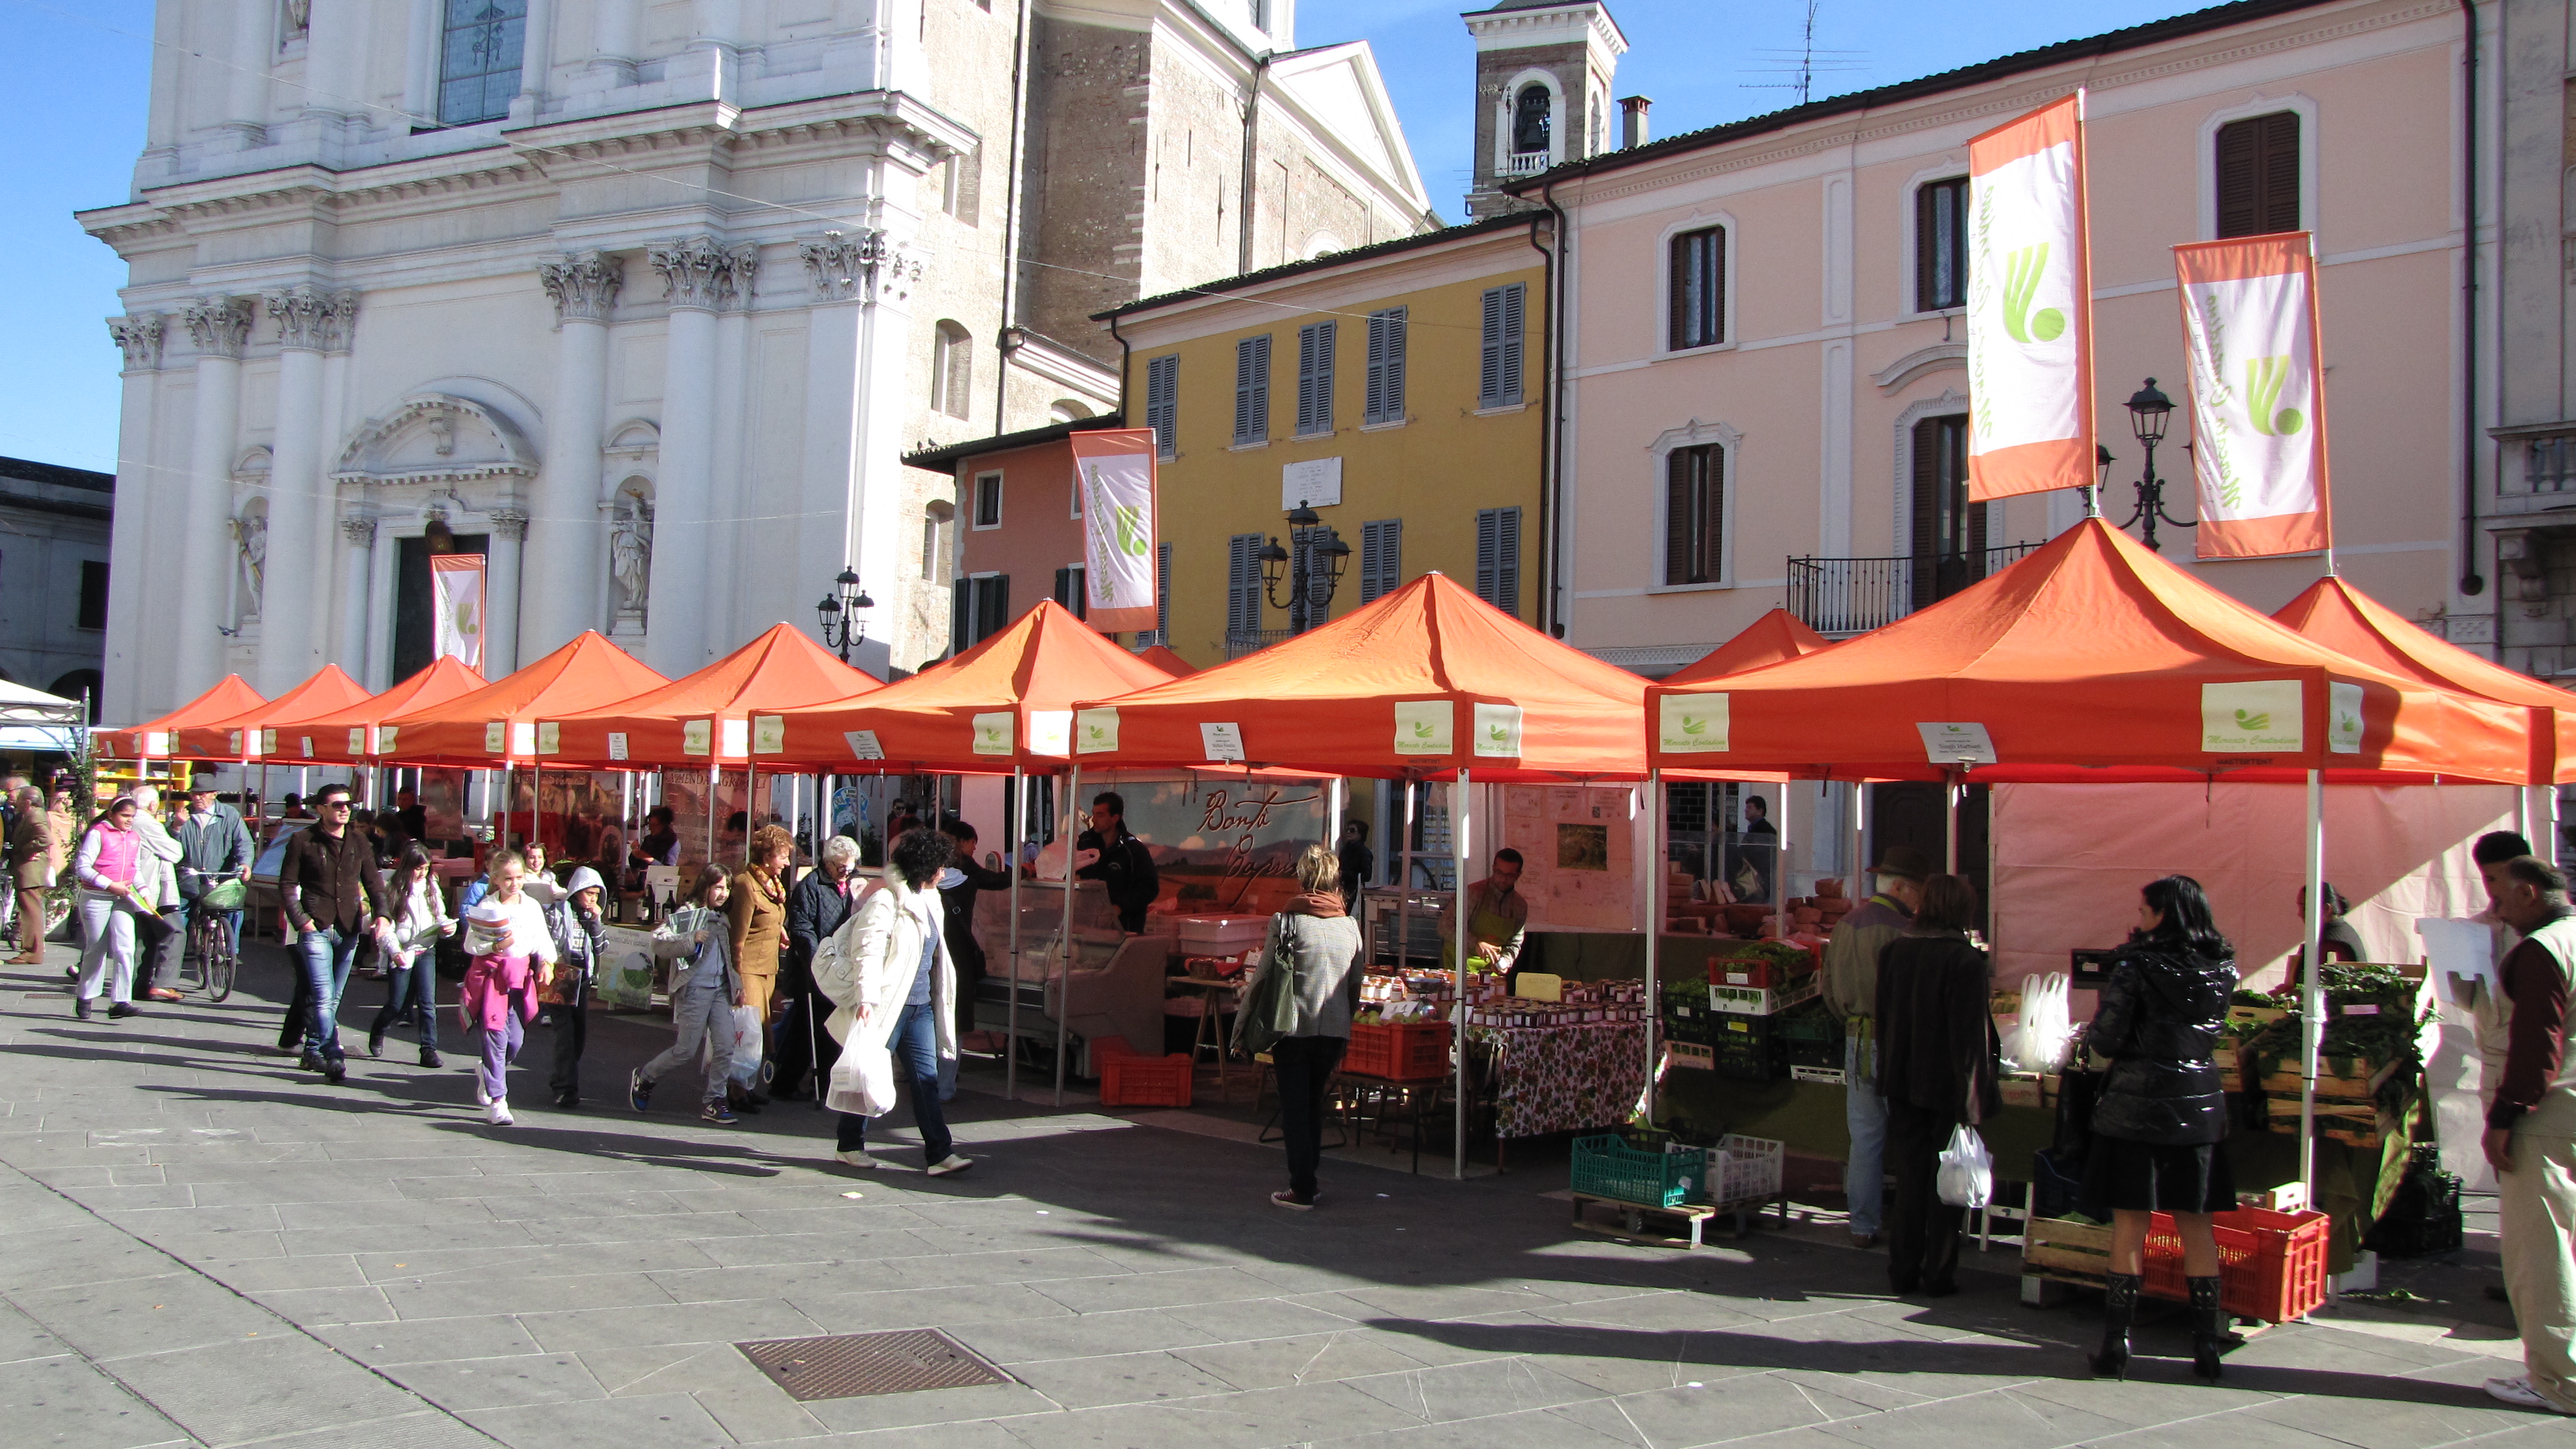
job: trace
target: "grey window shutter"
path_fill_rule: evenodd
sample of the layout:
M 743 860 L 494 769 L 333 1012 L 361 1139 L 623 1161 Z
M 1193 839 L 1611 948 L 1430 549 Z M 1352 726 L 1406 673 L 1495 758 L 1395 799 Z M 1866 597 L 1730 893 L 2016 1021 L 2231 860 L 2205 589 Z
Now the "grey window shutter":
M 1498 609 L 1517 618 L 1520 563 L 1520 507 L 1479 510 L 1477 528 L 1478 596 Z
M 1402 521 L 1398 519 L 1368 521 L 1363 524 L 1360 569 L 1360 603 L 1368 603 L 1395 591 L 1401 586 L 1401 551 Z
M 959 580 L 952 590 L 952 610 L 950 652 L 952 656 L 971 646 L 974 641 L 970 636 L 975 584 L 974 580 Z
M 1234 440 L 1238 445 L 1262 441 L 1268 437 L 1269 410 L 1268 388 L 1271 358 L 1270 335 L 1264 334 L 1239 341 Z
M 1523 398 L 1525 310 L 1526 289 L 1523 284 L 1516 283 L 1504 288 L 1501 355 L 1501 390 L 1498 401 L 1503 405 L 1518 404 Z
M 1229 538 L 1227 631 L 1231 634 L 1250 633 L 1260 626 L 1261 584 L 1257 552 L 1261 545 L 1261 534 L 1237 534 Z
M 1496 579 L 1499 569 L 1498 510 L 1486 509 L 1478 511 L 1476 531 L 1476 559 L 1475 592 L 1479 598 L 1490 604 L 1495 602 Z
M 1176 455 L 1177 355 L 1153 358 L 1148 362 L 1147 383 L 1146 422 L 1155 435 L 1159 457 L 1168 460 Z
M 1170 639 L 1170 592 L 1173 544 L 1167 542 L 1157 544 L 1156 581 L 1157 637 L 1155 642 L 1168 644 Z
M 1667 457 L 1665 579 L 1667 586 L 1693 583 L 1694 537 L 1693 463 L 1690 449 L 1676 448 Z
M 1405 360 L 1406 308 L 1393 308 L 1369 315 L 1369 357 L 1366 387 L 1365 422 L 1375 424 L 1401 420 L 1405 409 Z
M 1327 434 L 1334 430 L 1332 392 L 1337 324 L 1322 321 L 1299 329 L 1299 379 L 1297 431 L 1300 436 Z
M 1484 292 L 1479 407 L 1507 406 L 1522 401 L 1524 307 L 1525 285 L 1516 283 Z

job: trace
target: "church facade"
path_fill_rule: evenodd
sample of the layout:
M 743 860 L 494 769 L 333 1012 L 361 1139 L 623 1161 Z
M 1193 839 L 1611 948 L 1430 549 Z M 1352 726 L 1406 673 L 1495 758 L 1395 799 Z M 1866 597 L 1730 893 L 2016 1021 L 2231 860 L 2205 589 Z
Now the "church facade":
M 674 677 L 722 655 L 779 619 L 804 622 L 844 568 L 859 575 L 871 668 L 915 668 L 946 648 L 958 522 L 952 479 L 903 467 L 904 452 L 1112 409 L 1119 348 L 1080 319 L 1118 301 L 1436 225 L 1365 44 L 1294 49 L 1290 0 L 787 0 L 760 7 L 605 0 L 162 0 L 147 142 L 128 201 L 80 217 L 131 269 L 111 331 L 125 362 L 104 686 L 107 719 L 144 719 L 237 672 L 272 695 L 334 661 L 378 689 L 429 662 L 431 554 L 482 552 L 489 574 L 484 673 L 493 678 L 595 628 Z

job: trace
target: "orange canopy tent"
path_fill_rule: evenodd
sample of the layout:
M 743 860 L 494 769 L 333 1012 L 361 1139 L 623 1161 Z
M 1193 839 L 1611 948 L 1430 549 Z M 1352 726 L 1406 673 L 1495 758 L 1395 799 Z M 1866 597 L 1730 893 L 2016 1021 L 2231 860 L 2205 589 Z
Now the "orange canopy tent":
M 2319 580 L 2272 617 L 2324 646 L 2397 675 L 2532 710 L 2528 784 L 2576 783 L 2576 694 L 2550 686 L 2462 649 L 2407 620 L 2336 576 Z
M 378 729 L 378 753 L 389 763 L 493 768 L 521 761 L 538 762 L 554 753 L 551 727 L 540 728 L 540 718 L 559 718 L 624 700 L 666 684 L 667 680 L 595 631 L 585 631 L 567 644 L 496 682 L 387 720 Z
M 373 762 L 383 721 L 415 713 L 485 687 L 484 677 L 454 656 L 443 656 L 386 691 L 347 706 L 278 722 L 279 755 L 300 764 L 364 764 Z
M 1084 766 L 1194 768 L 1229 759 L 1252 766 L 1381 778 L 1449 779 L 1467 771 L 1487 782 L 1597 778 L 1642 779 L 1647 767 L 1636 726 L 1646 681 L 1542 634 L 1434 572 L 1338 619 L 1247 656 L 1122 698 L 1104 692 L 1086 697 L 1077 724 L 1078 759 Z
M 1827 648 L 1830 642 L 1784 608 L 1775 606 L 1719 648 L 1661 681 L 1668 685 L 1692 684 L 1795 658 Z
M 2101 521 L 2091 518 L 2004 571 L 1921 611 L 1827 650 L 1700 684 L 1656 684 L 1647 693 L 1646 744 L 1656 767 L 1780 769 L 1807 778 L 1941 779 L 1970 762 L 1978 780 L 2295 780 L 2316 769 L 2342 781 L 2393 783 L 2444 778 L 2518 782 L 2528 768 L 2529 725 L 2516 708 L 2352 660 L 2213 589 Z
M 783 621 L 731 654 L 662 687 L 582 713 L 542 717 L 539 729 L 555 728 L 556 746 L 542 752 L 547 762 L 619 768 L 705 764 L 771 754 L 763 727 L 776 711 L 863 696 L 883 687 L 871 676 L 846 664 Z
M 228 674 L 223 680 L 193 700 L 160 717 L 134 727 L 94 731 L 94 738 L 102 753 L 115 758 L 135 759 L 170 756 L 178 731 L 235 716 L 263 704 L 265 699 L 236 674 Z
M 1190 664 L 1167 645 L 1155 644 L 1138 653 L 1140 657 L 1156 665 L 1174 678 L 1185 677 L 1198 672 L 1197 667 Z
M 1164 670 L 1102 636 L 1054 601 L 1042 601 L 992 636 L 933 670 L 848 698 L 781 712 L 776 768 L 841 773 L 1010 773 L 1021 769 L 1050 773 L 1068 763 L 1070 720 L 1076 701 L 1125 694 L 1169 681 Z
M 174 735 L 173 754 L 198 760 L 245 763 L 279 754 L 280 735 L 277 726 L 282 722 L 332 710 L 348 708 L 369 698 L 369 692 L 333 663 L 275 699 L 223 719 L 183 727 Z

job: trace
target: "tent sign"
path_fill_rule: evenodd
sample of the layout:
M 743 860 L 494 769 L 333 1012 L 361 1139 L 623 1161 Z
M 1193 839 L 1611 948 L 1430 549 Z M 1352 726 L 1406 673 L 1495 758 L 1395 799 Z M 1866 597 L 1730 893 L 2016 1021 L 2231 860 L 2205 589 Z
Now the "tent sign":
M 314 753 L 312 736 L 300 736 L 301 752 L 305 758 L 312 758 Z
M 1730 696 L 1725 693 L 1664 695 L 1660 698 L 1658 726 L 1659 750 L 1670 753 L 1724 752 L 1729 750 Z
M 628 735 L 624 732 L 608 732 L 607 737 L 607 750 L 608 758 L 613 761 L 624 761 L 628 759 Z
M 1030 715 L 1030 732 L 1029 751 L 1034 754 L 1063 757 L 1071 754 L 1073 712 L 1069 710 L 1031 710 Z
M 378 728 L 376 732 L 375 753 L 389 753 L 393 751 L 398 732 L 398 726 L 386 725 Z M 354 744 L 352 752 L 358 752 Z
M 240 730 L 233 730 L 228 732 L 227 745 L 227 753 L 239 756 L 244 753 L 244 732 Z
M 537 727 L 537 754 L 554 754 L 560 752 L 560 725 L 553 722 L 540 722 Z
M 1394 753 L 1408 755 L 1450 755 L 1454 750 L 1455 703 L 1444 700 L 1431 701 L 1401 701 L 1394 704 Z
M 883 760 L 885 756 L 875 731 L 870 730 L 845 732 L 845 740 L 855 759 L 862 760 Z
M 1008 710 L 975 714 L 972 719 L 974 753 L 981 755 L 1010 755 L 1014 751 L 1015 715 Z
M 1997 763 L 1997 756 L 1986 727 L 1979 722 L 1923 722 L 1917 724 L 1931 763 L 1939 765 L 1988 765 Z
M 277 731 L 273 729 L 264 729 L 259 732 L 259 752 L 264 755 L 273 755 L 277 753 Z
M 1246 757 L 1239 723 L 1226 722 L 1222 723 L 1203 723 L 1199 725 L 1206 758 L 1213 762 L 1243 762 Z
M 2213 753 L 2296 753 L 2305 751 L 2302 686 L 2296 679 L 2203 684 L 2202 688 L 2202 750 Z
M 2329 732 L 2327 748 L 2332 753 L 2356 754 L 2361 752 L 2364 725 L 2362 685 L 2330 681 L 2329 686 Z
M 1096 708 L 1078 712 L 1075 718 L 1077 737 L 1076 749 L 1078 753 L 1087 754 L 1114 752 L 1118 748 L 1119 730 L 1118 711 L 1114 708 Z
M 488 754 L 499 755 L 503 753 L 507 731 L 506 723 L 499 721 L 487 722 L 483 750 Z
M 707 755 L 711 753 L 713 741 L 713 721 L 706 719 L 696 719 L 683 721 L 683 752 L 689 755 Z
M 780 715 L 751 717 L 752 749 L 753 754 L 779 754 L 784 752 L 784 717 Z
M 1522 748 L 1523 711 L 1520 707 L 1501 704 L 1478 703 L 1473 706 L 1474 726 L 1473 754 L 1480 757 L 1519 758 Z

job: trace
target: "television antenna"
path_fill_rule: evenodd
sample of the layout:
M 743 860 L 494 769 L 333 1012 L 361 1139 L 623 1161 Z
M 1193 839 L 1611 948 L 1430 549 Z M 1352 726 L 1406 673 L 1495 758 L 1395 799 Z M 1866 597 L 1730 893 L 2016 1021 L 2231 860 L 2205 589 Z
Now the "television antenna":
M 1807 0 L 1801 46 L 1795 50 L 1778 49 L 1753 51 L 1762 61 L 1755 72 L 1785 76 L 1781 81 L 1744 85 L 1739 88 L 1795 90 L 1802 107 L 1813 99 L 1814 79 L 1818 73 L 1855 72 L 1865 69 L 1862 59 L 1868 52 L 1854 49 L 1818 49 L 1814 43 L 1820 0 Z

